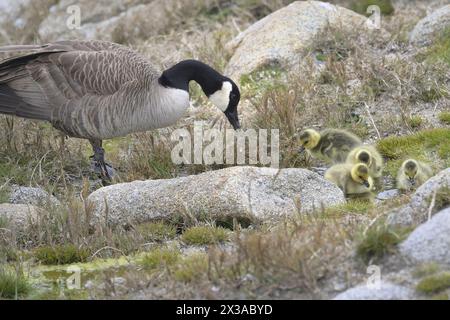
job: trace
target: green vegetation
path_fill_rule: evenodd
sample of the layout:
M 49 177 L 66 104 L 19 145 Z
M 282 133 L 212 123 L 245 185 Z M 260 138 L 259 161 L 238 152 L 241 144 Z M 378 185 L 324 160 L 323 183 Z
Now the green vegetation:
M 423 124 L 424 121 L 422 117 L 418 116 L 412 116 L 406 120 L 409 126 L 413 129 L 415 129 L 420 128 Z
M 138 232 L 141 234 L 145 241 L 150 242 L 154 241 L 159 242 L 173 239 L 176 235 L 176 230 L 175 226 L 167 224 L 163 222 L 148 222 L 138 226 Z
M 167 267 L 172 266 L 180 259 L 180 251 L 176 249 L 170 248 L 157 248 L 150 251 L 143 256 L 139 263 L 147 270 L 153 271 L 159 268 L 163 268 Z
M 439 113 L 438 117 L 441 122 L 447 125 L 450 125 L 450 112 L 442 112 L 440 113 Z
M 352 10 L 358 13 L 369 16 L 371 14 L 367 12 L 367 8 L 372 5 L 375 5 L 379 7 L 382 14 L 385 15 L 390 15 L 394 13 L 394 6 L 393 6 L 391 1 L 389 0 L 353 0 L 353 1 L 350 7 Z
M 381 154 L 389 160 L 386 166 L 386 171 L 392 176 L 396 176 L 396 173 L 402 162 L 408 158 L 414 158 L 428 163 L 431 156 L 436 157 L 442 161 L 444 166 L 450 166 L 450 129 L 442 128 L 435 128 L 437 129 L 423 130 L 411 135 L 398 137 L 392 136 L 378 141 L 377 147 Z
M 429 276 L 423 279 L 417 284 L 416 289 L 418 291 L 425 294 L 434 294 L 439 293 L 439 292 L 450 288 L 450 272 L 442 272 L 442 273 L 435 275 Z
M 437 40 L 432 45 L 422 57 L 425 57 L 425 60 L 431 63 L 436 63 L 437 61 L 441 61 L 449 65 L 450 65 L 450 28 L 447 28 L 439 35 Z
M 196 226 L 186 229 L 183 234 L 181 238 L 184 243 L 191 245 L 206 245 L 220 243 L 228 240 L 228 230 L 220 227 L 202 226 Z
M 357 254 L 367 263 L 373 259 L 379 259 L 388 253 L 392 253 L 396 246 L 407 237 L 411 230 L 410 228 L 394 227 L 387 224 L 383 221 L 379 221 L 368 228 L 363 234 L 357 245 Z
M 179 281 L 187 282 L 191 282 L 198 279 L 207 274 L 208 268 L 208 256 L 204 253 L 194 253 L 182 259 L 178 264 L 175 269 L 174 274 L 174 278 Z
M 22 269 L 17 271 L 0 265 L 0 299 L 13 299 L 22 297 L 27 295 L 31 290 L 31 286 L 28 280 L 23 273 Z
M 413 272 L 413 276 L 417 278 L 421 278 L 437 273 L 440 269 L 439 265 L 436 263 L 427 263 L 425 264 L 420 266 L 416 268 Z
M 34 249 L 34 257 L 42 263 L 47 265 L 68 264 L 76 263 L 81 262 L 86 262 L 90 255 L 89 249 L 82 248 L 78 248 L 77 246 L 70 244 L 66 245 L 45 246 Z

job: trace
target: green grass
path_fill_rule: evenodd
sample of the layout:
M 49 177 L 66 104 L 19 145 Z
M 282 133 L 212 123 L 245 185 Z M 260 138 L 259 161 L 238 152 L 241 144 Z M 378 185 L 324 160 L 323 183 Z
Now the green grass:
M 196 253 L 188 256 L 182 259 L 175 269 L 174 274 L 174 278 L 179 281 L 186 282 L 191 282 L 198 279 L 207 274 L 208 268 L 208 258 L 206 254 L 202 253 Z
M 67 245 L 45 246 L 34 249 L 34 256 L 37 260 L 43 264 L 48 265 L 58 265 L 76 263 L 82 262 L 86 262 L 90 255 L 90 253 L 87 249 L 79 248 L 74 245 L 71 244 Z
M 433 44 L 427 51 L 424 56 L 426 61 L 430 63 L 434 63 L 438 61 L 441 61 L 449 65 L 450 65 L 450 28 L 447 28 L 439 35 L 437 40 Z
M 390 15 L 394 13 L 394 8 L 391 1 L 389 0 L 354 0 L 351 4 L 350 8 L 354 11 L 360 14 L 369 16 L 371 14 L 367 13 L 367 8 L 371 5 L 376 5 L 381 8 L 380 9 L 381 13 L 384 15 Z
M 426 294 L 434 294 L 439 293 L 439 292 L 450 288 L 450 272 L 445 272 L 435 275 L 429 276 L 423 279 L 417 284 L 416 289 L 419 292 Z
M 181 238 L 183 242 L 189 245 L 204 245 L 220 243 L 228 240 L 228 230 L 220 227 L 202 226 L 197 226 L 189 228 L 183 233 Z
M 139 263 L 142 266 L 147 270 L 155 270 L 160 268 L 174 265 L 180 258 L 180 254 L 179 250 L 172 248 L 157 248 L 150 251 L 143 256 Z
M 419 128 L 423 125 L 424 121 L 422 117 L 418 116 L 412 116 L 406 120 L 409 126 L 413 129 L 415 129 Z
M 0 299 L 13 299 L 25 296 L 31 291 L 31 286 L 27 278 L 24 276 L 22 271 L 17 272 L 11 269 L 0 266 Z
M 391 176 L 395 176 L 398 169 L 403 161 L 407 158 L 414 158 L 422 161 L 429 162 L 431 154 L 432 155 L 440 159 L 446 167 L 450 166 L 450 129 L 444 128 L 433 129 L 420 131 L 412 135 L 399 137 L 395 136 L 390 137 L 380 140 L 377 144 L 377 148 L 383 156 L 389 160 L 386 165 L 386 170 Z
M 395 227 L 391 226 L 382 221 L 380 221 L 371 226 L 362 236 L 357 245 L 357 255 L 363 259 L 367 263 L 373 259 L 381 259 L 385 254 L 392 253 L 397 245 L 406 238 L 411 231 L 411 228 Z
M 450 112 L 443 112 L 439 113 L 438 117 L 440 121 L 441 122 L 447 125 L 450 125 Z
M 145 241 L 150 242 L 160 242 L 170 240 L 176 237 L 176 230 L 175 226 L 171 225 L 161 222 L 150 222 L 142 224 L 137 227 L 138 231 L 144 239 Z
M 423 278 L 423 277 L 432 275 L 438 272 L 440 269 L 439 265 L 435 263 L 431 262 L 432 263 L 427 263 L 416 268 L 412 273 L 414 277 L 419 278 Z

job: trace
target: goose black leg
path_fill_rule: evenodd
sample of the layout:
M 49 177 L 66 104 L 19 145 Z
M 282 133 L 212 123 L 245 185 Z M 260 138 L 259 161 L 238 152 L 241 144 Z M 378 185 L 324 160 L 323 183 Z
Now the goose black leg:
M 111 181 L 112 177 L 114 174 L 114 170 L 110 165 L 105 162 L 104 157 L 104 150 L 102 147 L 102 141 L 100 140 L 99 140 L 90 141 L 94 152 L 94 155 L 92 156 L 94 163 L 94 171 L 99 174 L 103 182 L 107 182 Z

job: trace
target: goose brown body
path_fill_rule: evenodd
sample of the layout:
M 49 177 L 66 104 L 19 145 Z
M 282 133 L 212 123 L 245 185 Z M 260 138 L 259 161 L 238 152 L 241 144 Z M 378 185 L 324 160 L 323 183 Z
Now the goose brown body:
M 22 51 L 26 47 L 33 53 L 3 61 L 0 65 L 0 113 L 16 115 L 22 117 L 49 121 L 58 129 L 70 136 L 98 140 L 121 136 L 131 132 L 146 130 L 170 125 L 182 116 L 189 103 L 188 93 L 181 90 L 162 87 L 158 82 L 159 73 L 145 58 L 128 48 L 117 44 L 101 41 L 64 41 L 42 46 L 19 46 Z M 15 47 L 5 47 L 3 51 L 12 51 Z M 159 110 L 161 105 L 167 106 L 168 110 Z M 167 94 L 169 90 L 178 91 Z

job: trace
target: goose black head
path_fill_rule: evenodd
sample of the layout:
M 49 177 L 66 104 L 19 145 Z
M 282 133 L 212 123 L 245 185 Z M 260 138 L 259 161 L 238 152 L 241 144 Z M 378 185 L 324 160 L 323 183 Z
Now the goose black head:
M 218 108 L 223 111 L 228 120 L 235 130 L 239 129 L 240 125 L 238 117 L 237 107 L 239 103 L 240 99 L 240 92 L 237 86 L 231 79 L 224 77 L 223 81 L 221 81 L 215 89 L 214 93 L 208 96 L 211 102 Z

